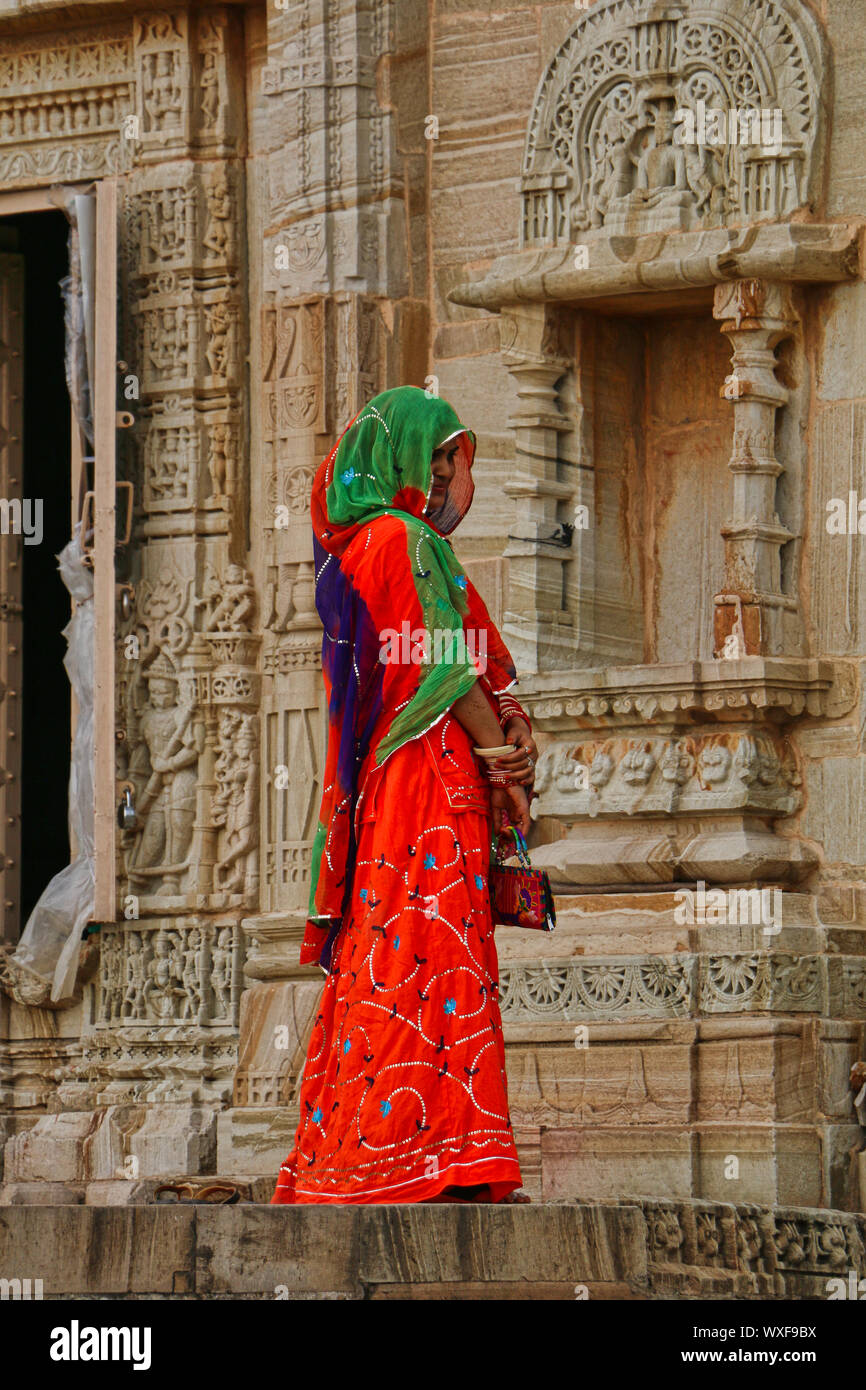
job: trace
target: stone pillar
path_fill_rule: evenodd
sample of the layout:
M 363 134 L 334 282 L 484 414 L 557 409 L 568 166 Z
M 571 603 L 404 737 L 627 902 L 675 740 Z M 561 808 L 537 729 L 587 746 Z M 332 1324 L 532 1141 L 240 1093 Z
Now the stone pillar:
M 504 624 L 504 637 L 522 674 L 570 665 L 574 640 L 572 617 L 565 608 L 563 568 L 571 557 L 570 532 L 558 517 L 558 503 L 572 497 L 573 487 L 560 481 L 558 474 L 559 434 L 572 428 L 559 409 L 557 385 L 569 367 L 569 359 L 559 351 L 560 317 L 554 306 L 534 305 L 509 306 L 501 317 L 501 345 L 504 360 L 516 383 L 520 409 L 507 421 L 515 436 L 517 466 L 513 477 L 502 485 L 504 492 L 516 502 L 504 554 L 509 561 L 509 591 Z
M 716 287 L 713 313 L 733 346 L 732 371 L 722 391 L 734 408 L 733 450 L 729 466 L 734 476 L 733 511 L 723 530 L 725 549 L 724 591 L 715 596 L 715 655 L 734 658 L 748 654 L 777 655 L 784 651 L 784 614 L 797 612 L 796 598 L 782 593 L 780 551 L 795 536 L 781 523 L 776 512 L 776 481 L 784 469 L 774 454 L 775 412 L 787 402 L 789 393 L 776 378 L 775 347 L 797 331 L 798 318 L 788 285 L 760 280 L 743 280 Z

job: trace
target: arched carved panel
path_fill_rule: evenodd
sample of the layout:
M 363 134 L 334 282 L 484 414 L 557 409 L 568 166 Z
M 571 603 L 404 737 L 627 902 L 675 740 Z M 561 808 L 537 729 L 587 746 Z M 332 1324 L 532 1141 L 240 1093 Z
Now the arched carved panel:
M 810 201 L 821 160 L 821 77 L 827 64 L 820 27 L 800 0 L 708 0 L 704 3 L 657 5 L 647 0 L 602 0 L 575 25 L 547 69 L 537 92 L 527 137 L 524 165 L 522 244 L 568 243 L 576 232 L 600 228 L 613 235 L 733 225 L 786 217 Z

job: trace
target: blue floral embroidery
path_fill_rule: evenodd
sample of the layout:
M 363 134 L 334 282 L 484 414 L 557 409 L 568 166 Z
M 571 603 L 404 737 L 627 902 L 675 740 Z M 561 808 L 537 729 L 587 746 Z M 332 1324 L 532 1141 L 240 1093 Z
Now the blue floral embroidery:
M 320 1123 L 323 1117 L 323 1111 L 318 1106 L 314 1111 L 312 1115 L 312 1121 L 317 1124 Z
M 383 1100 L 385 1101 L 380 1102 L 380 1109 L 383 1116 L 387 1116 L 391 1110 L 391 1103 L 387 1100 Z
M 477 889 L 482 889 L 484 885 L 484 878 L 479 874 L 475 874 L 475 885 Z
M 456 1013 L 457 1003 L 456 998 L 448 998 L 444 1004 L 444 1012 L 449 1015 Z
M 455 581 L 456 585 L 462 589 L 466 589 L 467 585 L 467 578 L 462 575 L 458 576 L 455 576 Z
M 394 949 L 398 949 L 400 945 L 400 937 L 396 936 L 393 942 Z
M 437 867 L 435 858 L 432 853 L 428 853 L 425 857 L 423 863 L 423 868 L 427 870 Z
M 354 470 L 353 468 L 349 468 L 341 474 L 341 480 L 345 485 L 349 485 L 353 480 L 355 476 Z
M 368 888 L 363 888 L 359 890 L 359 896 L 363 901 L 367 901 L 368 892 Z
M 349 1053 L 351 1046 L 351 1041 L 347 1038 L 344 1043 L 343 1049 L 344 1055 Z

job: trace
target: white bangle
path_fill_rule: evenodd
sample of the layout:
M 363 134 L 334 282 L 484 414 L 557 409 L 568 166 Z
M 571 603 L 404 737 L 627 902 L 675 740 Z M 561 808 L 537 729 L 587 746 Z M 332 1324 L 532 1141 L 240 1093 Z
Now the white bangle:
M 472 752 L 476 755 L 488 759 L 497 758 L 514 752 L 516 747 L 512 744 L 508 744 L 497 747 L 485 748 L 474 747 Z

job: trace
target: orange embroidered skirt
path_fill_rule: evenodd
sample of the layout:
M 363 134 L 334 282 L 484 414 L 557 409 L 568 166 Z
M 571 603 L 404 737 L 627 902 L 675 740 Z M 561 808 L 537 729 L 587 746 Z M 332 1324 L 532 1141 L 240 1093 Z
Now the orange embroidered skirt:
M 488 1185 L 494 1202 L 520 1186 L 520 1171 L 508 1112 L 505 1054 L 497 992 L 498 968 L 488 893 L 490 796 L 472 755 L 470 738 L 450 714 L 428 733 L 397 750 L 368 780 L 363 801 L 350 910 L 338 935 L 308 1049 L 300 1090 L 301 1118 L 293 1149 L 281 1168 L 272 1203 L 392 1203 L 425 1201 L 452 1186 Z

